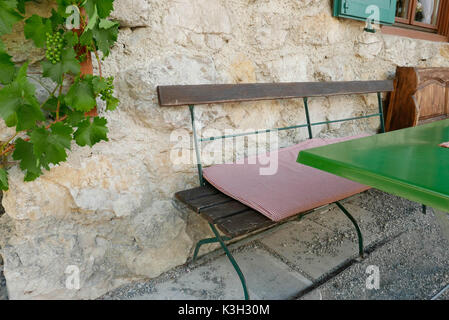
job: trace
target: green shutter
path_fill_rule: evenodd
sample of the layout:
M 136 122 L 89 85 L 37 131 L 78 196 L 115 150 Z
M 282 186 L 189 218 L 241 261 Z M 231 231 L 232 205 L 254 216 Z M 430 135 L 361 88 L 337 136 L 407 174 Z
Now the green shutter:
M 382 24 L 393 24 L 395 20 L 396 4 L 398 0 L 334 0 L 334 16 L 348 18 L 365 21 L 372 13 L 366 13 L 367 8 L 372 5 L 377 6 L 379 9 L 380 17 L 379 22 Z

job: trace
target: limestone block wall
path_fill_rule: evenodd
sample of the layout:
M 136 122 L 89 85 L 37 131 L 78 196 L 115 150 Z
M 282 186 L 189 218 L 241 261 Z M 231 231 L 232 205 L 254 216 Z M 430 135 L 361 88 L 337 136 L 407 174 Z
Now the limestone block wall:
M 104 62 L 105 74 L 115 76 L 115 84 L 121 103 L 117 110 L 106 114 L 110 128 L 109 142 L 102 142 L 91 149 L 74 146 L 67 162 L 52 169 L 34 182 L 24 183 L 22 174 L 17 167 L 10 172 L 10 190 L 4 194 L 3 203 L 6 213 L 0 219 L 0 243 L 9 295 L 11 299 L 33 298 L 95 298 L 120 285 L 136 279 L 152 278 L 186 261 L 196 240 L 208 234 L 207 225 L 192 213 L 176 211 L 171 202 L 173 192 L 198 185 L 195 164 L 172 163 L 173 150 L 192 150 L 191 143 L 179 143 L 170 139 L 174 130 L 183 129 L 190 132 L 190 120 L 187 108 L 159 108 L 155 89 L 157 85 L 219 83 L 300 81 L 379 80 L 394 77 L 396 66 L 449 66 L 449 44 L 363 32 L 364 23 L 331 17 L 331 0 L 116 0 L 114 16 L 121 24 L 119 39 L 110 56 Z M 302 101 L 283 101 L 204 106 L 198 106 L 197 113 L 201 130 L 254 129 L 286 126 L 305 122 Z M 376 95 L 310 99 L 311 116 L 314 121 L 335 119 L 377 111 Z M 313 129 L 315 135 L 349 134 L 377 130 L 378 122 L 373 119 L 354 124 L 334 124 Z M 18 62 L 30 55 L 20 38 L 12 36 L 7 42 Z M 66 289 L 67 266 L 76 265 L 80 271 L 80 290 Z M 287 145 L 306 137 L 306 131 L 281 134 L 281 145 Z M 44 1 L 34 10 L 45 10 L 51 1 Z M 41 57 L 39 52 L 31 52 L 36 63 Z M 214 149 L 217 145 L 210 143 L 206 148 Z

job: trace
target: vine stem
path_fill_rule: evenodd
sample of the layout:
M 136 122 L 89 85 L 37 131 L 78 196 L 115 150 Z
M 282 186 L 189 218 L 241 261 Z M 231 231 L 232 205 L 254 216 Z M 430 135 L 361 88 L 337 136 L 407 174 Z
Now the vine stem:
M 8 154 L 8 153 L 13 151 L 15 148 L 15 144 L 11 144 L 10 146 L 1 152 L 0 156 L 4 156 Z M 26 138 L 22 140 L 26 141 L 28 141 L 31 139 L 29 138 Z
M 49 101 L 52 96 L 53 98 L 56 91 L 59 87 L 59 85 L 56 85 L 54 89 L 47 98 L 40 106 L 41 109 L 48 101 Z
M 56 120 L 59 120 L 59 116 L 60 106 L 61 103 L 59 99 L 58 100 L 58 102 L 56 112 Z M 61 95 L 64 81 L 64 73 L 62 76 L 61 83 L 59 89 L 58 97 Z
M 9 143 L 10 143 L 21 133 L 25 132 L 27 130 L 25 130 L 17 132 L 11 137 L 3 144 L 2 145 L 0 149 L 0 156 L 2 157 L 15 148 L 15 144 L 11 144 L 10 146 Z M 28 141 L 29 139 L 30 138 L 26 138 L 25 141 Z M 7 145 L 9 145 L 7 148 L 5 149 L 4 149 Z
M 100 58 L 97 50 L 95 46 L 95 44 L 93 44 L 94 49 L 94 53 L 96 58 L 99 69 L 99 74 L 100 78 L 103 78 L 102 72 L 102 68 Z
M 16 132 L 14 135 L 3 144 L 2 145 L 0 149 L 0 150 L 2 153 L 4 149 L 8 144 L 9 146 L 9 144 L 19 133 L 20 132 Z
M 46 126 L 46 129 L 49 129 L 51 126 L 52 125 L 56 123 L 64 121 L 67 117 L 67 115 L 65 115 L 59 119 L 52 122 Z
M 6 145 L 10 143 L 20 132 L 16 132 L 5 144 Z M 22 130 L 21 132 L 23 132 Z
M 7 148 L 1 152 L 0 156 L 3 156 L 9 153 L 10 152 L 11 152 L 15 149 L 15 145 L 13 144 L 11 145 Z

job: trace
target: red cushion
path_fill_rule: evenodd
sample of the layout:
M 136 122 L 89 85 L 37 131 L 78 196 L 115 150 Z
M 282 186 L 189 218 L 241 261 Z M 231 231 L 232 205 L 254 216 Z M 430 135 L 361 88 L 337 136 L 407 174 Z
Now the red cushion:
M 279 221 L 303 212 L 340 200 L 369 189 L 369 187 L 308 166 L 303 165 L 296 162 L 299 151 L 351 139 L 363 137 L 361 136 L 343 138 L 325 139 L 317 138 L 308 140 L 296 145 L 267 154 L 272 159 L 271 166 L 278 169 L 271 175 L 262 175 L 263 170 L 269 171 L 269 165 L 263 165 L 265 162 L 257 157 L 246 158 L 243 164 L 225 164 L 215 165 L 204 169 L 204 176 L 206 180 L 223 193 L 241 202 L 266 216 L 274 221 Z M 277 156 L 277 166 L 275 161 Z

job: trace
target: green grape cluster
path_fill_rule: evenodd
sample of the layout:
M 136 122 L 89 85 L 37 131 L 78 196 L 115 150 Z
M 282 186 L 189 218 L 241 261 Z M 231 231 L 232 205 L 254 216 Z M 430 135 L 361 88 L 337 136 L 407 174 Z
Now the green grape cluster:
M 104 101 L 106 101 L 112 98 L 113 97 L 114 89 L 113 80 L 114 82 L 114 77 L 111 76 L 111 77 L 106 78 L 106 83 L 107 85 L 105 89 L 101 91 L 101 99 Z
M 46 35 L 46 57 L 51 63 L 55 64 L 61 61 L 61 50 L 63 46 L 63 38 L 60 32 L 56 32 L 52 34 L 47 32 Z

